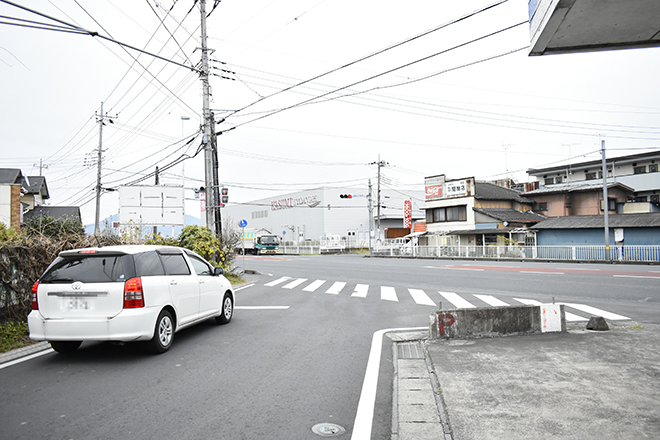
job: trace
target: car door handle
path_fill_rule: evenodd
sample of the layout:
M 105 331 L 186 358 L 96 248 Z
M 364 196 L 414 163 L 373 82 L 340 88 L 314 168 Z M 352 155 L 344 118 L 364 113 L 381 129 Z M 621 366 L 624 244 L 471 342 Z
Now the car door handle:
M 171 280 L 173 281 L 170 281 L 170 285 L 177 285 L 177 282 L 175 280 Z

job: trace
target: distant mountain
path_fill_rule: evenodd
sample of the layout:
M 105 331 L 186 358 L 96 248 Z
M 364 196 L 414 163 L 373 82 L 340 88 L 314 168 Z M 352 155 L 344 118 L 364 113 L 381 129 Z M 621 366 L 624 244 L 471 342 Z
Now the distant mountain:
M 101 231 L 108 229 L 112 229 L 113 224 L 117 223 L 119 218 L 118 214 L 115 214 L 100 221 L 100 227 Z M 160 226 L 156 229 L 160 234 L 166 237 L 172 236 L 173 231 L 171 226 Z M 201 225 L 201 220 L 195 216 L 185 215 L 185 225 Z M 94 232 L 94 224 L 90 224 L 84 226 L 86 234 L 92 235 Z M 174 226 L 174 237 L 178 236 L 182 230 L 182 226 Z M 153 231 L 153 227 L 149 226 L 144 226 L 145 233 L 149 233 Z

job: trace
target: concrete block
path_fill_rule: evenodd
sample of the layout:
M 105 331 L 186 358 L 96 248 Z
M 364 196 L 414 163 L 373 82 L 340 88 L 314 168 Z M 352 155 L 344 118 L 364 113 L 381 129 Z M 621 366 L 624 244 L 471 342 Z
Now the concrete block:
M 399 425 L 398 440 L 436 440 L 445 438 L 442 427 L 439 423 L 402 423 Z
M 539 333 L 543 331 L 566 331 L 564 305 L 544 305 L 545 316 L 541 313 L 542 307 L 537 305 L 529 305 L 494 307 L 434 311 L 431 315 L 429 333 L 430 338 L 468 338 L 495 337 L 509 335 L 521 335 Z M 551 320 L 548 320 L 550 312 L 554 315 Z

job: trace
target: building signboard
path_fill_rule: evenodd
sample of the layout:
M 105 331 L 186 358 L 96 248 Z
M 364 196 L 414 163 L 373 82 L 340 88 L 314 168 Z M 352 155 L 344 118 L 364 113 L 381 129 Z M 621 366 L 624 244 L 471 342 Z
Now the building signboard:
M 404 220 L 404 226 L 402 227 L 410 229 L 412 228 L 412 204 L 411 200 L 404 200 L 403 206 L 404 216 L 403 214 Z
M 468 195 L 469 181 L 467 180 L 458 180 L 456 181 L 448 181 L 445 183 L 446 189 L 446 197 L 449 198 L 458 197 L 462 197 Z
M 443 198 L 444 195 L 443 190 L 445 179 L 444 174 L 439 176 L 429 177 L 425 178 L 425 199 L 428 201 Z

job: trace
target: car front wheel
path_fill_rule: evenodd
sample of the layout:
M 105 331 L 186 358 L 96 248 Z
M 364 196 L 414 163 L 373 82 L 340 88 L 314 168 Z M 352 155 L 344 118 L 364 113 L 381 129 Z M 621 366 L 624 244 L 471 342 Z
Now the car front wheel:
M 230 322 L 232 318 L 233 314 L 233 302 L 230 294 L 226 293 L 223 299 L 221 311 L 221 315 L 215 318 L 216 323 L 221 324 L 226 324 Z
M 174 332 L 174 324 L 170 311 L 164 310 L 159 315 L 156 324 L 153 338 L 149 341 L 151 350 L 156 353 L 163 353 L 169 350 L 173 342 Z
M 79 347 L 83 341 L 50 341 L 50 344 L 53 349 L 54 350 L 59 353 L 64 354 L 75 352 Z

